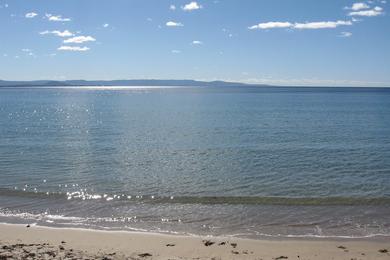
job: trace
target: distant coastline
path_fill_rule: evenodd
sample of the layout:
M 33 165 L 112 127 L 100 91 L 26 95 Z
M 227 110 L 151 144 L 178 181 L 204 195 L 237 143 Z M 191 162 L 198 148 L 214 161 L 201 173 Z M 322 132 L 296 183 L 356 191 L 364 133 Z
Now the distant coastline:
M 261 84 L 254 84 L 238 82 L 222 81 L 221 80 L 213 81 L 185 80 L 187 79 L 180 80 L 158 79 L 133 79 L 129 80 L 65 80 L 61 81 L 51 80 L 38 80 L 24 81 L 4 80 L 0 80 L 0 88 L 35 87 L 115 87 L 119 86 L 128 87 L 155 87 L 159 86 L 172 87 L 252 87 L 275 88 L 324 88 L 357 89 L 390 89 L 390 86 L 375 87 L 361 86 L 328 86 L 322 85 L 318 86 L 306 85 L 301 85 L 293 86 Z
M 137 79 L 133 80 L 72 80 L 58 81 L 48 80 L 26 81 L 8 81 L 0 80 L 0 87 L 33 87 L 74 86 L 74 87 L 79 86 L 177 86 L 200 87 L 228 87 L 251 86 L 270 86 L 268 85 L 261 85 L 257 84 L 255 85 L 235 82 L 219 81 L 208 81 L 186 80 L 162 80 L 152 79 L 150 80 Z

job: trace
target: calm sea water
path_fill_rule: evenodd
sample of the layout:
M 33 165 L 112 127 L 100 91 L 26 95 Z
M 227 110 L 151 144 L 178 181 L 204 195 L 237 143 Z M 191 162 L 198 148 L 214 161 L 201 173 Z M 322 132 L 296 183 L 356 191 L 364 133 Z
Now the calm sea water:
M 315 236 L 348 237 L 390 236 L 390 89 L 308 88 L 160 88 L 45 88 L 0 89 L 0 222 L 15 223 L 33 223 L 49 226 L 97 228 L 208 235 L 228 235 L 256 238 L 280 236 Z

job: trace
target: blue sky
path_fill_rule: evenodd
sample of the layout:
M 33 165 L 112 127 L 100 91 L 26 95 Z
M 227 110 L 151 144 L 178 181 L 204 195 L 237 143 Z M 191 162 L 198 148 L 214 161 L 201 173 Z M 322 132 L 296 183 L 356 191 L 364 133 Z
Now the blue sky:
M 217 0 L 213 1 L 116 0 L 0 0 L 0 79 L 10 80 L 65 79 L 136 79 L 144 78 L 173 79 L 223 80 L 283 85 L 380 86 L 390 86 L 390 25 L 386 0 L 357 1 L 345 0 L 316 1 L 312 0 Z

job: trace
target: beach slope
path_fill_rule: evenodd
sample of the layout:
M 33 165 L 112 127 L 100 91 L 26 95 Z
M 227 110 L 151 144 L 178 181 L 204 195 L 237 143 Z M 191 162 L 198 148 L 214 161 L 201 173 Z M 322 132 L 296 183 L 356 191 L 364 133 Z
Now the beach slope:
M 390 259 L 390 240 L 386 239 L 352 240 L 325 240 L 321 239 L 309 240 L 256 240 L 220 237 L 201 237 L 179 236 L 125 232 L 101 231 L 78 229 L 52 228 L 33 226 L 0 224 L 0 259 L 113 259 L 265 259 L 324 259 L 348 259 Z

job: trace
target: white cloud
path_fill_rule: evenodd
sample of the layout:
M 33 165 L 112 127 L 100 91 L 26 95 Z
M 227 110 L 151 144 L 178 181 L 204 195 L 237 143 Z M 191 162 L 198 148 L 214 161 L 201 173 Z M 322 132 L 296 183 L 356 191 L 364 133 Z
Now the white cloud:
M 20 50 L 23 52 L 31 52 L 31 50 L 27 48 L 25 48 Z
M 46 18 L 47 17 L 49 21 L 62 22 L 68 22 L 72 20 L 69 18 L 64 18 L 60 15 L 55 16 L 51 14 L 45 14 Z
M 30 12 L 25 14 L 25 18 L 33 18 L 37 16 L 38 14 L 34 12 Z
M 96 41 L 96 39 L 90 36 L 77 36 L 75 37 L 74 37 L 64 40 L 64 43 L 82 43 L 92 41 Z
M 169 9 L 173 11 L 176 10 L 176 6 L 172 4 L 171 4 L 169 8 Z
M 198 40 L 195 40 L 191 42 L 193 43 L 191 44 L 196 45 L 203 45 L 203 42 Z
M 368 9 L 370 6 L 365 3 L 361 2 L 356 2 L 358 3 L 354 3 L 351 7 L 347 7 L 344 9 L 348 9 L 351 10 L 356 11 L 364 9 Z
M 66 51 L 77 51 L 81 52 L 90 50 L 91 49 L 85 46 L 84 47 L 74 46 L 61 46 L 57 49 L 59 50 Z
M 196 2 L 194 1 L 192 2 L 191 2 L 182 7 L 183 10 L 186 11 L 190 11 L 197 10 L 202 8 L 203 7 Z
M 345 37 L 343 38 L 350 37 L 352 36 L 352 33 L 350 32 L 341 32 L 340 37 Z
M 287 28 L 292 27 L 292 24 L 289 22 L 267 22 L 265 23 L 260 23 L 256 25 L 251 26 L 248 28 L 252 30 L 257 29 L 264 29 L 281 28 Z
M 109 25 L 110 24 L 106 23 L 104 24 L 103 25 L 104 29 L 105 28 L 109 27 Z
M 358 19 L 354 17 L 353 16 L 351 20 L 353 21 L 351 22 L 357 23 L 355 22 L 360 22 L 363 20 L 359 19 Z
M 166 26 L 171 27 L 180 27 L 184 26 L 183 24 L 179 22 L 169 21 L 166 23 Z
M 369 17 L 376 16 L 383 14 L 383 8 L 376 6 L 375 8 L 368 10 L 359 11 L 351 12 L 347 15 L 352 16 L 365 16 Z
M 320 29 L 331 28 L 335 28 L 342 25 L 352 25 L 352 21 L 342 21 L 338 20 L 340 21 L 329 21 L 313 22 L 301 23 L 279 22 L 271 22 L 261 23 L 249 27 L 250 30 L 258 29 L 267 30 L 265 29 L 281 28 L 302 29 Z
M 175 54 L 178 54 L 182 52 L 179 50 L 172 50 L 171 52 Z
M 295 29 L 320 29 L 331 28 L 335 28 L 339 26 L 346 25 L 352 25 L 352 22 L 350 21 L 342 21 L 338 20 L 340 21 L 329 21 L 317 22 L 299 23 L 295 23 L 293 27 Z
M 43 31 L 38 34 L 42 34 L 41 35 L 51 34 L 61 37 L 69 37 L 74 36 L 74 33 L 71 32 L 67 30 L 61 31 L 63 32 L 56 30 L 51 31 L 45 30 L 47 31 Z

